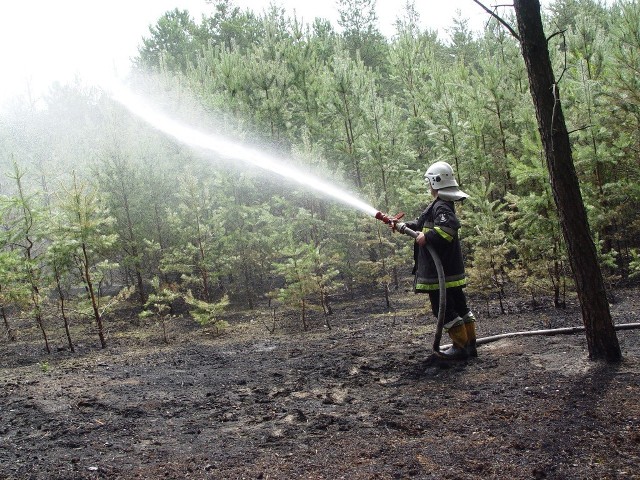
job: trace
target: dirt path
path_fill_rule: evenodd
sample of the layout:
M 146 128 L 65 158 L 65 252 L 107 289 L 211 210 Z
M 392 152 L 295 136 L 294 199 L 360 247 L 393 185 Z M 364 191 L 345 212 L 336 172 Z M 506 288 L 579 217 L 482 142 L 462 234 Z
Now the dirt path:
M 640 331 L 618 332 L 625 358 L 617 367 L 588 362 L 582 335 L 507 339 L 479 347 L 479 359 L 452 369 L 424 368 L 433 330 L 419 314 L 415 299 L 407 297 L 408 310 L 397 316 L 338 308 L 331 332 L 319 326 L 311 332 L 269 334 L 255 322 L 234 325 L 219 339 L 175 324 L 171 346 L 158 346 L 157 338 L 136 336 L 136 331 L 112 341 L 106 352 L 88 348 L 75 354 L 38 355 L 38 336 L 17 345 L 0 341 L 0 479 L 68 479 L 195 478 L 416 479 L 535 478 L 572 479 L 640 478 Z M 539 310 L 479 321 L 481 336 L 519 329 L 536 329 L 549 322 L 559 326 L 579 324 L 579 313 L 571 308 L 566 311 Z M 615 317 L 638 322 L 637 291 L 632 291 L 613 307 Z

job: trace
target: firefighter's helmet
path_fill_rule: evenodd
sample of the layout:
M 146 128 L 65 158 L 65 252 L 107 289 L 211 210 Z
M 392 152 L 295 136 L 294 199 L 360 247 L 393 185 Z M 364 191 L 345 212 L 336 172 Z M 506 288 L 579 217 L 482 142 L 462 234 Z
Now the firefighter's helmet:
M 432 189 L 438 191 L 438 196 L 443 199 L 453 201 L 461 200 L 470 196 L 461 190 L 460 190 L 454 174 L 453 169 L 449 164 L 443 161 L 438 161 L 429 167 L 425 174 L 425 181 L 430 185 Z
M 438 161 L 429 167 L 425 174 L 425 179 L 435 191 L 447 187 L 458 187 L 452 167 L 447 163 L 443 161 Z

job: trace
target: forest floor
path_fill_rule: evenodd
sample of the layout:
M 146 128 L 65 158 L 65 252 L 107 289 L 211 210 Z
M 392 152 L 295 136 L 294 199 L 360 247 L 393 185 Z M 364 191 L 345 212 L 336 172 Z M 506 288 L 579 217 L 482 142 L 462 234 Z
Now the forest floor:
M 369 296 L 350 302 L 335 302 L 329 330 L 321 316 L 314 317 L 305 333 L 294 319 L 278 322 L 274 333 L 269 333 L 270 315 L 247 312 L 227 317 L 231 325 L 219 336 L 187 319 L 175 320 L 169 327 L 170 344 L 164 345 L 159 327 L 125 312 L 106 318 L 108 347 L 99 350 L 97 336 L 87 327 L 75 327 L 76 353 L 64 350 L 64 336 L 50 327 L 51 342 L 57 349 L 47 356 L 36 328 L 20 324 L 18 342 L 0 338 L 0 479 L 477 479 L 640 479 L 640 330 L 617 331 L 624 358 L 618 366 L 588 361 L 585 334 L 507 338 L 480 346 L 478 359 L 450 368 L 425 367 L 434 334 L 434 321 L 425 315 L 425 297 L 398 292 L 391 298 L 396 311 L 389 313 L 378 297 Z M 479 337 L 524 330 L 581 325 L 580 309 L 572 301 L 565 310 L 506 301 L 507 315 L 498 315 L 496 302 L 485 303 L 469 295 L 477 315 Z M 640 322 L 640 289 L 617 290 L 611 307 L 615 323 Z

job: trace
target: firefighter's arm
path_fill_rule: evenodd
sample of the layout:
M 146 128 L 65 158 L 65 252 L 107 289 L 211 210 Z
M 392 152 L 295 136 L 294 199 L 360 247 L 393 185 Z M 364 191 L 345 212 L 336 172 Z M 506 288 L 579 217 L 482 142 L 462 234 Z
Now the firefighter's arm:
M 412 220 L 405 222 L 405 225 L 409 228 L 413 230 L 417 230 L 418 226 L 419 219 L 417 218 L 414 220 Z

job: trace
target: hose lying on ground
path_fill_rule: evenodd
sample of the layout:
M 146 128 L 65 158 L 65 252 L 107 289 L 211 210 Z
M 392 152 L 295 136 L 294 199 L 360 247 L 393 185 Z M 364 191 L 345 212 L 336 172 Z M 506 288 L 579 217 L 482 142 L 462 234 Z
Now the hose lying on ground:
M 550 336 L 564 334 L 572 334 L 584 332 L 586 327 L 582 326 L 576 326 L 574 327 L 567 327 L 552 329 L 547 329 L 528 331 L 513 332 L 494 335 L 477 339 L 476 344 L 479 345 L 485 344 L 507 338 L 522 336 L 534 336 L 543 335 Z M 614 330 L 631 330 L 640 328 L 640 323 L 629 323 L 614 325 Z M 448 348 L 452 345 L 443 345 L 439 348 Z

